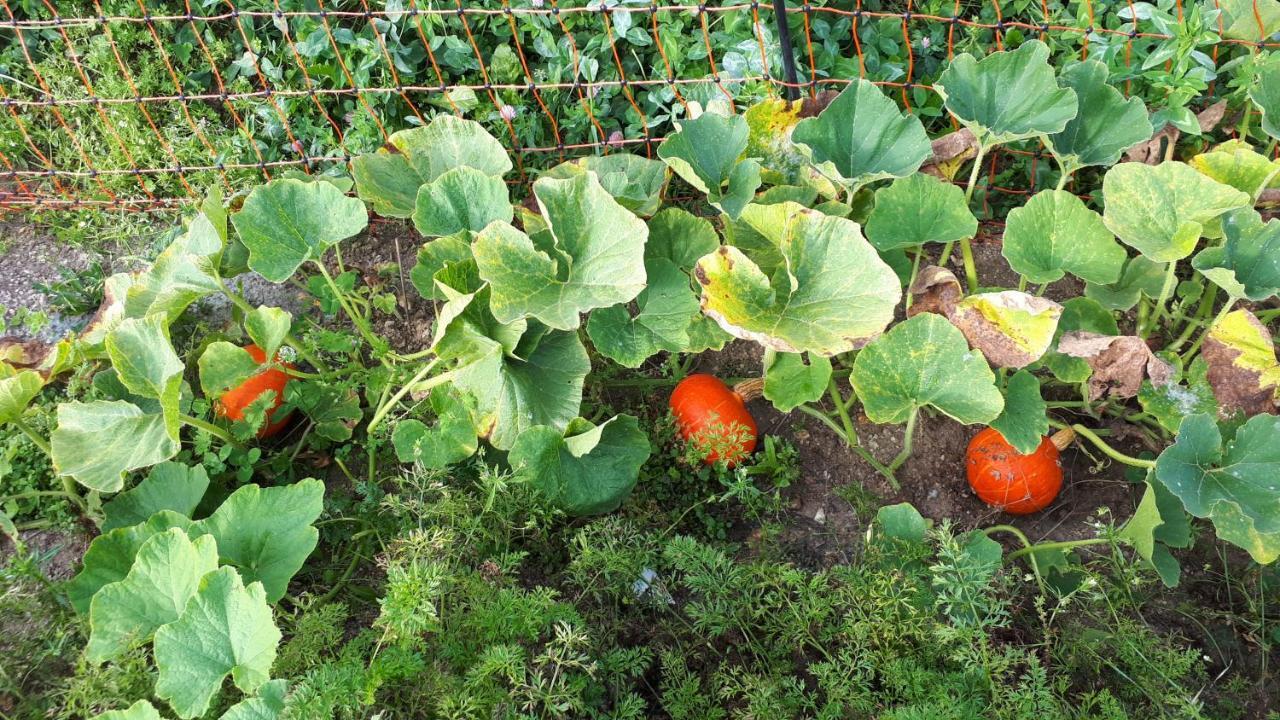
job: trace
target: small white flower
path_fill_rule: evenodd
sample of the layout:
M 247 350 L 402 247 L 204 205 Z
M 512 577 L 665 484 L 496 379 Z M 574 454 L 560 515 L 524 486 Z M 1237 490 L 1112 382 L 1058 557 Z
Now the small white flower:
M 516 108 L 508 104 L 503 104 L 500 109 L 500 114 L 503 119 L 507 121 L 514 120 L 517 114 Z
M 931 46 L 931 42 L 930 37 L 926 36 L 922 38 L 921 44 L 922 48 L 927 49 Z

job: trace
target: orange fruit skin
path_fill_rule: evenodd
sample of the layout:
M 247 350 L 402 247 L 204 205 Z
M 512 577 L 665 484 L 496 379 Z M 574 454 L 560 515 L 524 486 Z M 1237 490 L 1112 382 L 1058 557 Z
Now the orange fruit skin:
M 713 464 L 722 459 L 731 467 L 750 455 L 755 450 L 757 439 L 757 426 L 746 406 L 744 399 L 717 377 L 707 374 L 695 374 L 687 377 L 677 385 L 670 399 L 670 408 L 682 438 L 710 450 L 704 460 L 705 464 Z M 730 447 L 720 447 L 731 442 Z
M 1023 515 L 1040 511 L 1052 503 L 1061 490 L 1063 479 L 1059 451 L 1047 435 L 1034 453 L 1023 455 L 1007 443 L 1003 436 L 996 430 L 988 427 L 979 432 L 970 442 L 966 455 L 966 468 L 969 485 L 983 502 L 1010 514 Z
M 272 437 L 286 427 L 290 419 L 290 412 L 276 418 L 278 408 L 283 404 L 284 390 L 290 379 L 289 375 L 279 367 L 271 367 L 251 377 L 239 386 L 228 391 L 214 403 L 216 414 L 231 421 L 239 421 L 243 419 L 246 408 L 267 391 L 275 392 L 273 404 L 267 413 L 267 420 L 256 435 L 261 439 Z M 251 344 L 243 347 L 258 364 L 265 363 L 265 354 L 258 346 Z M 283 367 L 294 368 L 293 364 L 285 363 Z

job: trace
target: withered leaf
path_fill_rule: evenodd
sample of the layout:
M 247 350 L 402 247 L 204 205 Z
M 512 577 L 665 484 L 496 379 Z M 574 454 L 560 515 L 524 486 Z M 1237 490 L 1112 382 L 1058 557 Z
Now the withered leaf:
M 1149 378 L 1154 386 L 1166 385 L 1173 376 L 1173 369 L 1169 364 L 1155 356 L 1142 338 L 1135 336 L 1112 336 L 1083 331 L 1066 332 L 1059 340 L 1058 351 L 1066 355 L 1084 359 L 1093 371 L 1088 381 L 1090 401 L 1105 397 L 1127 398 L 1136 396 L 1144 378 Z
M 971 347 L 981 352 L 993 367 L 1022 368 L 1040 358 L 1050 347 L 1063 309 L 1061 305 L 1048 299 L 1017 291 L 1004 291 L 972 295 L 957 303 L 950 317 L 951 322 L 965 335 Z
M 1151 139 L 1135 146 L 1125 153 L 1125 161 L 1136 162 L 1152 165 L 1158 165 L 1163 161 L 1169 146 L 1175 145 L 1181 134 L 1180 130 L 1172 125 L 1168 125 L 1154 134 Z
M 1220 413 L 1225 417 L 1239 412 L 1249 416 L 1265 413 L 1277 414 L 1276 396 L 1280 391 L 1280 365 L 1277 361 L 1271 333 L 1253 314 L 1245 310 L 1237 310 L 1228 314 L 1212 327 L 1204 338 L 1201 352 L 1208 366 L 1207 379 L 1219 404 Z
M 963 163 L 976 155 L 976 138 L 968 128 L 963 128 L 932 141 L 932 154 L 919 171 L 947 181 L 953 180 L 959 168 Z
M 942 315 L 949 318 L 954 310 L 956 304 L 963 295 L 962 287 L 955 275 L 951 271 L 939 266 L 930 265 L 921 269 L 909 289 L 912 299 L 911 304 L 906 313 L 908 317 L 927 312 Z

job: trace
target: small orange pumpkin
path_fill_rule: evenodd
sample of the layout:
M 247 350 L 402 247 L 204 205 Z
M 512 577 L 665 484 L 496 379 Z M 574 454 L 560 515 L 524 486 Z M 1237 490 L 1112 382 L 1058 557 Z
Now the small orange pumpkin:
M 704 462 L 711 465 L 722 459 L 731 467 L 747 457 L 755 450 L 757 439 L 757 426 L 745 403 L 761 395 L 763 379 L 747 380 L 731 388 L 718 378 L 708 374 L 695 374 L 687 377 L 678 384 L 671 396 L 669 405 L 681 436 L 687 441 L 706 451 Z
M 979 432 L 970 442 L 966 454 L 967 476 L 970 486 L 983 502 L 1010 514 L 1023 515 L 1040 511 L 1052 503 L 1061 490 L 1063 478 L 1059 453 L 1073 441 L 1075 434 L 1069 427 L 1043 439 L 1040 445 L 1033 453 L 1024 455 L 1013 448 L 996 429 L 988 427 Z
M 290 418 L 289 412 L 276 418 L 277 411 L 284 401 L 284 390 L 290 379 L 289 375 L 279 367 L 273 366 L 254 375 L 238 386 L 223 394 L 215 403 L 215 414 L 232 421 L 242 421 L 246 409 L 265 392 L 274 391 L 274 401 L 267 413 L 267 419 L 256 435 L 260 438 L 268 438 L 278 433 L 287 425 Z M 251 344 L 243 347 L 258 364 L 265 363 L 265 354 L 258 346 Z M 283 367 L 292 369 L 296 366 L 289 363 L 283 363 Z

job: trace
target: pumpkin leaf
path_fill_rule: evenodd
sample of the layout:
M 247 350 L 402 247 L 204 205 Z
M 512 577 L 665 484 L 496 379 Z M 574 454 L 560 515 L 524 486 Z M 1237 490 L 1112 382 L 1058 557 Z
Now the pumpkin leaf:
M 1259 563 L 1266 564 L 1280 557 L 1280 463 L 1280 416 L 1260 415 L 1250 418 L 1230 437 L 1224 438 L 1212 416 L 1200 414 L 1188 416 L 1183 422 L 1174 444 L 1166 448 L 1156 460 L 1155 478 L 1180 499 L 1187 512 L 1198 518 L 1209 518 L 1219 538 L 1243 548 Z
M 599 514 L 616 510 L 629 495 L 637 481 L 639 470 L 651 453 L 648 438 L 631 415 L 618 415 L 597 426 L 580 418 L 573 421 L 564 432 L 543 425 L 531 428 L 518 436 L 507 458 L 518 476 L 524 478 L 556 505 L 572 516 Z
M 1111 168 L 1103 180 L 1104 221 L 1109 229 L 1126 244 L 1136 249 L 1152 261 L 1166 263 L 1186 258 L 1193 252 L 1208 223 L 1229 210 L 1250 204 L 1250 195 L 1212 180 L 1180 162 L 1167 162 L 1155 166 L 1138 163 L 1122 163 Z
M 1037 360 L 1050 348 L 1062 311 L 1062 306 L 1047 299 L 1016 291 L 1002 291 L 968 296 L 957 302 L 949 319 L 959 328 L 973 348 L 981 352 L 989 363 L 997 367 L 1021 368 Z
M 1027 370 L 1020 370 L 1009 378 L 1005 390 L 1004 408 L 1001 414 L 989 424 L 1018 452 L 1025 455 L 1035 452 L 1049 430 L 1046 404 L 1041 395 L 1039 380 Z
M 462 166 L 448 171 L 418 188 L 412 220 L 419 233 L 427 237 L 438 237 L 454 235 L 463 231 L 479 232 L 492 222 L 510 223 L 514 216 L 506 184 L 502 179 L 471 167 Z
M 143 318 L 128 318 L 119 323 L 106 337 L 105 348 L 120 381 L 126 389 L 140 397 L 157 401 L 164 417 L 166 428 L 172 440 L 177 441 L 179 428 L 179 403 L 185 366 L 174 350 L 170 341 L 167 317 L 160 313 Z
M 689 273 L 701 257 L 714 251 L 720 244 L 715 228 L 709 220 L 694 215 L 680 208 L 668 207 L 660 211 L 649 220 L 649 236 L 644 250 L 646 259 L 665 259 Z
M 542 176 L 563 179 L 579 174 L 591 172 L 596 174 L 601 185 L 621 205 L 638 216 L 645 217 L 653 216 L 662 205 L 662 194 L 668 182 L 668 171 L 666 163 L 629 153 L 616 153 L 609 155 L 584 157 L 555 166 Z
M 289 685 L 289 680 L 277 679 L 266 683 L 259 688 L 255 697 L 245 699 L 228 709 L 224 714 L 220 716 L 219 720 L 277 720 L 284 716 Z
M 138 700 L 127 709 L 110 711 L 94 716 L 93 720 L 164 720 L 152 704 L 145 700 Z
M 270 668 L 274 661 L 281 634 L 274 624 L 263 586 L 256 582 L 245 586 L 235 568 L 223 567 L 205 575 L 180 618 L 158 629 L 155 636 L 154 651 L 159 674 L 156 683 L 156 695 L 168 701 L 180 718 L 195 718 L 204 715 L 229 674 L 237 688 L 250 695 L 268 681 Z
M 92 540 L 82 559 L 82 570 L 67 583 L 67 595 L 74 609 L 82 615 L 89 612 L 92 599 L 101 588 L 126 578 L 142 545 L 149 539 L 172 528 L 188 529 L 193 523 L 190 519 L 173 511 L 163 510 L 155 513 L 143 523 L 105 532 Z
M 1048 283 L 1060 279 L 1068 272 L 1089 282 L 1106 284 L 1119 281 L 1127 255 L 1098 214 L 1091 210 L 1076 195 L 1060 190 L 1047 190 L 1036 194 L 1024 205 L 1013 210 L 1008 215 L 1003 240 L 1002 253 L 1013 269 L 1033 283 Z
M 208 489 L 209 479 L 203 465 L 189 466 L 174 462 L 163 462 L 151 468 L 146 478 L 132 488 L 118 494 L 103 506 L 105 517 L 101 530 L 106 532 L 144 522 L 157 512 L 166 510 L 190 517 Z
M 218 567 L 217 548 L 212 537 L 199 538 L 193 543 L 181 528 L 173 528 L 150 537 L 141 545 L 126 578 L 103 587 L 93 597 L 89 610 L 90 636 L 84 655 L 90 662 L 101 663 L 114 658 L 135 645 L 149 641 L 157 629 L 179 618 L 189 599 L 196 593 L 200 578 Z
M 443 269 L 456 263 L 468 263 L 473 261 L 471 246 L 474 237 L 472 233 L 464 231 L 456 234 L 428 241 L 419 248 L 415 265 L 410 272 L 410 281 L 422 297 L 431 300 L 445 300 L 436 285 L 436 275 Z
M 191 525 L 190 533 L 194 538 L 208 533 L 215 538 L 221 562 L 235 565 L 246 580 L 262 583 L 267 599 L 273 603 L 285 595 L 288 583 L 301 567 L 318 542 L 319 533 L 312 525 L 323 510 L 324 485 L 320 480 L 306 479 L 290 485 L 265 488 L 252 484 L 242 486 L 232 493 L 212 515 Z
M 1062 354 L 1057 349 L 1058 344 L 1064 334 L 1074 331 L 1084 331 L 1106 335 L 1119 335 L 1119 328 L 1112 313 L 1092 299 L 1079 297 L 1065 300 L 1059 321 L 1052 348 L 1043 358 L 1043 362 L 1059 381 L 1070 383 L 1079 383 L 1085 381 L 1093 371 L 1083 359 Z
M 193 219 L 186 232 L 174 239 L 160 254 L 146 271 L 139 274 L 126 290 L 124 297 L 125 316 L 136 318 L 158 313 L 165 314 L 168 323 L 174 321 L 186 308 L 199 299 L 221 291 L 222 287 L 216 273 L 225 241 L 225 228 L 221 233 L 203 213 Z
M 14 371 L 6 363 L 0 363 L 0 425 L 20 420 L 29 404 L 40 392 L 44 386 L 44 380 L 38 372 L 31 370 Z
M 257 187 L 249 194 L 240 211 L 230 217 L 241 241 L 249 251 L 248 266 L 271 282 L 281 283 L 289 279 L 303 263 L 309 260 L 319 260 L 330 247 L 363 231 L 368 223 L 367 211 L 358 199 L 348 197 L 328 182 L 307 183 L 296 180 L 279 179 Z
M 430 405 L 436 417 L 435 423 L 428 425 L 416 419 L 401 420 L 396 426 L 392 438 L 398 459 L 404 463 L 415 463 L 430 469 L 440 469 L 462 461 L 472 456 L 478 448 L 476 429 L 476 403 L 474 398 L 445 386 L 438 386 L 432 389 L 430 396 Z
M 934 313 L 950 318 L 954 312 L 956 305 L 964 295 L 964 290 L 955 275 L 951 271 L 939 266 L 931 265 L 921 268 L 908 290 L 911 295 L 911 301 L 906 312 L 909 318 L 921 313 Z
M 1272 139 L 1280 139 L 1280 60 L 1270 58 L 1259 64 L 1248 93 L 1250 99 L 1262 114 L 1261 127 Z
M 656 258 L 644 261 L 648 284 L 635 299 L 636 312 L 634 316 L 625 304 L 595 310 L 588 319 L 587 332 L 599 353 L 626 367 L 637 368 L 648 358 L 661 351 L 681 352 L 689 345 L 688 327 L 699 312 L 699 301 L 690 286 L 689 276 L 668 260 Z
M 1221 245 L 1205 248 L 1193 258 L 1193 267 L 1228 293 L 1232 298 L 1262 301 L 1280 292 L 1280 219 L 1272 219 L 1265 223 L 1257 212 L 1250 208 L 1242 208 L 1226 214 L 1221 225 L 1226 239 Z
M 244 323 L 246 331 L 251 341 L 261 350 L 266 358 L 277 358 L 277 353 L 286 340 L 292 324 L 292 315 L 281 308 L 261 306 L 247 313 Z
M 1206 378 L 1222 411 L 1227 414 L 1242 413 L 1249 416 L 1265 413 L 1275 413 L 1280 392 L 1280 370 L 1271 333 L 1252 313 L 1242 308 L 1229 313 L 1217 321 L 1207 332 L 1203 340 L 1201 356 L 1207 364 Z
M 197 362 L 199 378 L 202 390 L 208 398 L 217 399 L 233 388 L 237 387 L 262 370 L 261 366 L 246 349 L 225 341 L 217 341 L 207 346 Z
M 959 187 L 925 174 L 914 174 L 893 181 L 889 186 L 876 190 L 874 207 L 865 226 L 867 238 L 877 250 L 886 251 L 900 248 L 919 247 L 928 242 L 945 243 L 973 237 L 977 233 L 978 222 L 968 207 L 963 192 Z
M 105 493 L 122 490 L 124 477 L 128 472 L 160 463 L 176 455 L 181 446 L 162 413 L 145 411 L 131 402 L 98 400 L 90 402 L 70 402 L 59 404 L 57 411 L 57 426 L 50 436 L 52 464 L 59 475 L 71 477 L 87 488 Z
M 1043 42 L 1029 40 L 1012 51 L 995 52 L 978 61 L 968 52 L 955 57 L 934 83 L 934 88 L 943 96 L 945 108 L 973 133 L 979 145 L 985 147 L 1033 137 L 1063 132 L 1078 112 L 1075 90 L 1059 87 L 1052 67 L 1048 64 L 1049 49 Z
M 677 132 L 668 136 L 659 147 L 658 156 L 680 177 L 706 195 L 710 203 L 732 218 L 736 218 L 751 199 L 760 184 L 760 166 L 758 161 L 753 159 L 740 160 L 748 144 L 749 128 L 746 119 L 739 115 L 724 115 L 714 112 L 705 112 L 696 118 L 681 121 Z
M 1161 265 L 1141 255 L 1137 255 L 1129 259 L 1124 265 L 1119 278 L 1116 282 L 1104 284 L 1090 282 L 1086 284 L 1085 296 L 1108 309 L 1126 311 L 1131 310 L 1143 295 L 1153 299 L 1158 297 L 1163 286 L 1165 273 Z
M 921 121 L 910 113 L 901 111 L 896 104 L 868 79 L 859 78 L 848 85 L 818 116 L 801 120 L 792 133 L 793 141 L 808 148 L 812 160 L 824 174 L 840 179 L 851 195 L 864 185 L 877 180 L 912 175 L 933 152 Z
M 1143 382 L 1138 394 L 1138 399 L 1144 411 L 1155 418 L 1163 428 L 1171 432 L 1176 432 L 1183 418 L 1192 414 L 1217 414 L 1218 406 L 1212 388 L 1207 379 L 1208 365 L 1203 357 L 1197 357 L 1188 368 L 1185 385 L 1176 377 L 1162 385 L 1156 385 L 1148 380 Z
M 1190 543 L 1190 525 L 1179 499 L 1160 483 L 1148 479 L 1143 497 L 1136 511 L 1120 530 L 1117 537 L 1131 545 L 1140 556 L 1155 569 L 1167 587 L 1174 587 L 1179 583 L 1180 565 L 1169 551 L 1169 547 L 1188 547 Z
M 778 223 L 766 229 L 787 266 L 769 275 L 739 248 L 726 245 L 699 260 L 694 274 L 702 287 L 702 311 L 716 320 L 727 333 L 782 352 L 808 352 L 829 356 L 853 349 L 883 331 L 891 320 L 902 291 L 897 277 L 862 237 L 858 224 L 788 203 L 766 209 L 783 208 L 783 213 L 771 216 Z
M 919 544 L 924 543 L 928 527 L 928 522 L 912 504 L 904 502 L 898 504 L 880 507 L 876 515 L 876 523 L 884 536 L 912 544 Z
M 1275 174 L 1280 168 L 1280 161 L 1271 160 L 1256 151 L 1245 141 L 1234 139 L 1223 143 L 1211 150 L 1192 157 L 1189 161 L 1190 166 L 1211 179 L 1252 195 L 1267 183 L 1267 187 L 1280 186 L 1280 181 Z
M 351 162 L 358 196 L 370 204 L 376 213 L 385 217 L 409 218 L 414 214 L 419 187 L 436 179 L 447 171 L 461 167 L 473 168 L 493 177 L 502 177 L 514 167 L 505 148 L 478 123 L 447 114 L 438 115 L 426 126 L 399 131 L 391 135 L 386 146 L 376 152 L 357 157 Z
M 829 358 L 818 355 L 804 355 L 766 350 L 764 360 L 764 378 L 763 395 L 781 412 L 788 412 L 805 403 L 817 401 L 826 393 L 832 374 L 832 366 Z
M 1141 338 L 1134 336 L 1114 336 L 1082 331 L 1072 331 L 1062 335 L 1058 343 L 1058 351 L 1069 356 L 1084 359 L 1092 371 L 1089 377 L 1089 400 L 1096 400 L 1102 397 L 1128 398 L 1137 395 L 1144 380 L 1149 378 L 1153 385 L 1160 386 L 1169 383 L 1173 375 L 1173 367 L 1155 355 Z
M 547 234 L 537 233 L 532 237 L 505 223 L 493 223 L 478 234 L 472 248 L 481 278 L 491 285 L 490 307 L 495 318 L 504 323 L 531 316 L 555 329 L 570 330 L 578 328 L 582 312 L 630 301 L 644 289 L 646 279 L 643 258 L 648 231 L 647 225 L 616 202 L 601 186 L 594 175 L 588 174 L 566 180 L 540 179 L 534 183 L 534 192 L 549 227 Z
M 862 349 L 854 360 L 851 381 L 868 417 L 876 423 L 904 423 L 916 409 L 929 405 L 962 424 L 989 423 L 1002 413 L 1004 402 L 993 373 L 979 352 L 971 349 L 959 330 L 944 318 L 925 312 L 900 323 Z
M 792 200 L 810 206 L 819 194 L 825 197 L 836 197 L 841 190 L 834 183 L 817 171 L 793 138 L 794 127 L 801 121 L 805 103 L 801 100 L 791 101 L 779 98 L 761 100 L 745 110 L 743 114 L 749 128 L 748 143 L 744 155 L 759 159 L 761 166 L 761 179 L 771 187 L 765 194 L 784 189 L 791 193 L 805 193 L 808 200 L 801 200 L 795 197 L 782 198 L 777 201 Z M 770 202 L 762 197 L 755 201 L 763 204 Z
M 1086 109 L 1067 122 L 1062 131 L 1048 135 L 1044 140 L 1066 173 L 1070 173 L 1082 167 L 1098 165 L 1108 166 L 1115 164 L 1126 150 L 1149 139 L 1154 131 L 1141 98 L 1127 98 L 1107 82 L 1109 73 L 1105 63 L 1094 60 L 1087 60 L 1064 67 L 1059 77 L 1059 83 L 1075 92 L 1079 108 Z

